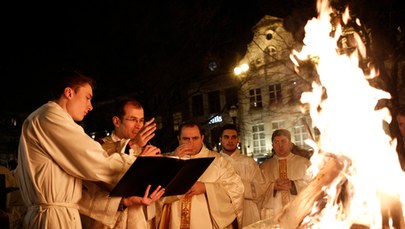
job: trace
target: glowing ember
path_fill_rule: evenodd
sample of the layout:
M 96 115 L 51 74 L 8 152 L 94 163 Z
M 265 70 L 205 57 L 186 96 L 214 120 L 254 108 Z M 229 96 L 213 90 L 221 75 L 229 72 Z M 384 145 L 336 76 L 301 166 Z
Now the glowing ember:
M 314 60 L 319 77 L 319 81 L 312 84 L 313 91 L 302 94 L 301 102 L 309 105 L 313 126 L 320 130 L 320 136 L 317 142 L 310 141 L 307 143 L 315 148 L 315 153 L 311 160 L 313 164 L 312 173 L 316 175 L 325 162 L 325 152 L 331 153 L 343 162 L 349 162 L 341 172 L 346 181 L 344 195 L 345 201 L 338 200 L 343 192 L 338 185 L 342 186 L 341 180 L 334 182 L 323 188 L 326 194 L 325 202 L 321 210 L 318 205 L 314 205 L 312 212 L 318 212 L 316 216 L 312 213 L 305 218 L 302 224 L 306 224 L 312 228 L 350 228 L 353 224 L 374 228 L 383 228 L 383 217 L 381 213 L 384 209 L 393 210 L 388 215 L 390 227 L 392 227 L 392 216 L 400 212 L 400 228 L 404 228 L 401 208 L 394 211 L 394 205 L 398 202 L 400 206 L 404 206 L 404 197 L 399 194 L 405 193 L 404 173 L 401 169 L 395 149 L 396 143 L 384 130 L 392 120 L 388 108 L 376 109 L 377 102 L 382 99 L 390 99 L 389 93 L 375 88 L 370 85 L 368 80 L 377 76 L 373 68 L 366 75 L 359 65 L 360 58 L 365 58 L 366 51 L 360 37 L 355 33 L 356 47 L 349 53 L 342 53 L 338 51 L 338 42 L 342 34 L 342 27 L 331 23 L 332 10 L 327 1 L 318 1 L 318 8 L 319 16 L 309 21 L 305 27 L 306 35 L 304 41 L 304 46 L 300 52 L 295 51 L 292 56 L 292 60 L 298 65 L 299 60 Z M 350 19 L 347 9 L 341 20 L 346 23 Z

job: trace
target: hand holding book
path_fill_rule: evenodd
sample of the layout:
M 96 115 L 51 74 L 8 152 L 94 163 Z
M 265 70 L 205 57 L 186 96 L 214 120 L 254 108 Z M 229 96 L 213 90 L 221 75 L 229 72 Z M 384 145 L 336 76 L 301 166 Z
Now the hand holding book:
M 140 156 L 135 161 L 114 188 L 110 193 L 110 196 L 120 196 L 124 197 L 135 196 L 144 196 L 144 193 L 149 184 L 154 191 L 159 185 L 165 189 L 163 196 L 178 195 L 185 194 L 195 183 L 204 172 L 214 159 L 213 157 L 187 159 L 175 157 L 160 157 Z
M 135 205 L 143 205 L 148 206 L 161 198 L 164 193 L 165 189 L 160 186 L 158 186 L 149 196 L 149 190 L 150 192 L 151 185 L 148 185 L 148 186 L 143 197 L 139 196 L 131 196 L 127 198 L 122 198 L 123 202 L 122 204 L 126 207 L 132 206 Z

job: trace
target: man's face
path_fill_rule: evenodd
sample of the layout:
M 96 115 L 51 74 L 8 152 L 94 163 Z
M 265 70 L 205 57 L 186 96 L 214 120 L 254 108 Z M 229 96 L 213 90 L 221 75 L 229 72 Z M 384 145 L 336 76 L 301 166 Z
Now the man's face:
M 68 99 L 66 106 L 67 111 L 75 121 L 82 121 L 87 114 L 87 113 L 93 109 L 93 107 L 91 103 L 91 100 L 93 96 L 93 92 L 92 88 L 89 84 L 85 84 L 85 85 L 78 87 L 75 92 L 75 90 L 71 88 L 67 91 L 65 89 L 65 95 Z
M 192 152 L 189 154 L 194 155 L 198 153 L 199 153 L 203 145 L 204 136 L 200 134 L 199 128 L 196 126 L 192 126 L 194 127 L 183 127 L 180 133 L 179 138 L 179 143 L 180 145 L 185 144 L 190 144 L 192 148 Z
M 226 129 L 228 130 L 224 130 L 221 136 L 220 140 L 222 148 L 222 150 L 226 153 L 232 153 L 237 149 L 237 145 L 239 141 L 239 138 L 236 130 L 230 129 Z
M 397 120 L 398 126 L 402 136 L 405 137 L 405 116 L 399 115 L 397 115 Z
M 281 136 L 276 136 L 272 142 L 273 148 L 277 156 L 281 157 L 285 157 L 289 155 L 291 151 L 292 147 L 292 144 L 290 140 L 285 136 Z
M 125 111 L 125 115 L 120 121 L 115 123 L 115 131 L 116 135 L 120 138 L 131 139 L 135 138 L 136 135 L 143 126 L 144 124 L 144 110 L 141 108 L 136 107 L 130 104 L 127 104 L 124 109 Z

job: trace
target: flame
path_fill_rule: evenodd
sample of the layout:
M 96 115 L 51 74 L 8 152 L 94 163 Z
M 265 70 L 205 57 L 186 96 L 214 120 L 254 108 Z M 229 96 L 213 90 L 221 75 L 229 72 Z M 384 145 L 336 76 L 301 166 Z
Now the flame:
M 382 99 L 390 99 L 390 94 L 382 90 L 372 87 L 368 80 L 378 76 L 376 69 L 370 68 L 367 75 L 359 66 L 360 60 L 366 58 L 366 50 L 360 36 L 355 32 L 356 48 L 352 51 L 343 53 L 339 51 L 338 42 L 343 33 L 341 24 L 332 24 L 331 21 L 336 21 L 331 16 L 333 11 L 327 0 L 317 0 L 318 18 L 310 19 L 305 27 L 304 45 L 300 51 L 293 51 L 291 59 L 298 66 L 300 60 L 313 60 L 320 80 L 312 83 L 312 92 L 302 93 L 301 102 L 309 105 L 313 126 L 319 129 L 320 135 L 318 140 L 314 141 L 308 140 L 308 144 L 314 147 L 315 151 L 314 155 L 311 159 L 312 164 L 311 171 L 313 175 L 318 173 L 324 159 L 324 152 L 332 153 L 338 157 L 346 157 L 350 162 L 342 172 L 342 176 L 350 183 L 348 194 L 348 206 L 343 206 L 337 199 L 339 180 L 328 187 L 324 187 L 327 194 L 326 204 L 315 222 L 314 228 L 349 228 L 354 224 L 366 225 L 371 228 L 381 228 L 382 222 L 381 209 L 385 207 L 381 203 L 385 200 L 400 199 L 403 207 L 405 202 L 401 193 L 405 193 L 404 173 L 401 169 L 395 148 L 396 140 L 391 138 L 387 133 L 387 127 L 391 120 L 391 115 L 387 108 L 376 108 L 377 102 Z M 349 10 L 347 7 L 340 21 L 346 24 L 350 19 Z M 357 19 L 357 24 L 361 23 Z

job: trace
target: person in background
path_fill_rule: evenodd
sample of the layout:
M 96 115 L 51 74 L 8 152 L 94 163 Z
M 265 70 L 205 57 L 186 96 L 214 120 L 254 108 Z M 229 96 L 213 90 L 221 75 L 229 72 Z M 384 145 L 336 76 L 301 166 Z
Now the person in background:
M 16 182 L 14 177 L 12 173 L 7 167 L 8 166 L 2 165 L 0 163 L 0 176 L 2 176 L 0 187 L 1 194 L 0 197 L 1 198 L 0 203 L 1 204 L 0 209 L 0 221 L 1 225 L 4 225 L 4 227 L 9 228 L 10 224 L 12 220 L 12 216 L 10 210 L 9 202 L 10 190 L 14 189 L 16 186 Z
M 242 224 L 243 198 L 244 187 L 241 179 L 236 173 L 229 161 L 219 154 L 206 148 L 203 142 L 204 138 L 200 125 L 192 121 L 180 124 L 178 137 L 179 145 L 170 155 L 174 155 L 183 158 L 191 158 L 214 157 L 215 159 L 197 181 L 186 194 L 182 195 L 164 197 L 157 202 L 162 204 L 161 213 L 156 215 L 160 229 L 167 228 L 173 229 L 184 228 L 188 228 L 192 229 L 199 228 L 241 228 Z
M 15 170 L 17 166 L 17 160 L 15 159 L 10 159 L 7 164 L 8 169 L 14 174 L 15 174 Z
M 91 101 L 93 97 L 95 82 L 92 78 L 78 71 L 72 71 L 66 70 L 53 78 L 58 81 L 53 86 L 52 99 L 31 113 L 23 122 L 18 151 L 18 163 L 16 174 L 22 198 L 28 209 L 24 219 L 22 228 L 56 228 L 61 229 L 82 228 L 78 204 L 82 196 L 83 189 L 82 184 L 83 180 L 99 182 L 112 188 L 135 159 L 128 155 L 114 154 L 108 155 L 98 142 L 94 141 L 77 122 L 81 121 L 93 108 Z M 124 198 L 123 205 L 132 206 L 134 198 Z M 116 210 L 121 201 L 115 203 Z M 105 209 L 105 214 L 112 212 Z
M 260 205 L 261 211 L 261 219 L 264 220 L 268 219 L 272 220 L 282 211 L 283 207 L 293 200 L 309 183 L 309 176 L 306 176 L 306 170 L 310 167 L 310 162 L 307 158 L 294 154 L 291 152 L 293 145 L 291 141 L 291 135 L 289 131 L 285 129 L 276 129 L 272 135 L 272 145 L 275 152 L 275 155 L 261 164 L 260 167 L 265 178 L 266 182 L 266 192 Z
M 22 222 L 27 209 L 25 205 L 22 200 L 20 191 L 18 186 L 18 182 L 15 175 L 15 170 L 17 166 L 17 160 L 13 159 L 8 161 L 7 166 L 9 173 L 7 171 L 6 180 L 6 186 L 8 182 L 8 186 L 6 189 L 6 211 L 8 215 L 9 220 L 8 225 L 9 223 L 8 229 L 18 229 L 22 227 Z
M 113 112 L 112 121 L 114 129 L 109 136 L 97 140 L 108 153 L 111 154 L 119 152 L 121 154 L 128 154 L 135 157 L 140 155 L 155 156 L 161 156 L 160 149 L 154 146 L 147 144 L 154 136 L 154 132 L 157 128 L 153 118 L 144 124 L 144 110 L 142 106 L 137 100 L 128 98 L 116 102 Z M 153 197 L 154 199 L 148 199 L 146 194 L 144 201 L 137 204 L 108 215 L 94 208 L 85 207 L 84 209 L 91 209 L 90 212 L 82 211 L 80 212 L 88 217 L 82 216 L 84 228 L 137 228 L 142 229 L 151 228 L 155 228 L 155 206 L 154 202 L 160 198 L 164 192 L 160 188 Z M 94 204 L 99 205 L 103 202 L 109 202 L 111 199 L 105 191 L 86 182 L 87 192 L 86 190 L 80 203 L 89 207 Z M 95 199 L 94 196 L 100 197 Z
M 219 153 L 230 162 L 234 168 L 237 174 L 241 177 L 244 187 L 244 198 L 243 209 L 242 226 L 244 227 L 260 220 L 260 212 L 257 204 L 264 190 L 265 181 L 258 164 L 253 158 L 242 154 L 240 150 L 237 147 L 240 139 L 239 138 L 236 126 L 232 124 L 226 124 L 221 128 L 220 143 L 222 148 Z

